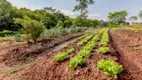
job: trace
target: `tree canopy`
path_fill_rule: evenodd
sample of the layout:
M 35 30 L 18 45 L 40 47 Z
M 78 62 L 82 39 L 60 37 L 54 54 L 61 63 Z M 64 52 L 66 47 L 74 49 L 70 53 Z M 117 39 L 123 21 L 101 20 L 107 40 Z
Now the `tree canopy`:
M 109 26 L 114 27 L 119 25 L 125 23 L 126 17 L 128 15 L 127 11 L 120 11 L 118 12 L 110 12 L 108 16 L 109 24 Z

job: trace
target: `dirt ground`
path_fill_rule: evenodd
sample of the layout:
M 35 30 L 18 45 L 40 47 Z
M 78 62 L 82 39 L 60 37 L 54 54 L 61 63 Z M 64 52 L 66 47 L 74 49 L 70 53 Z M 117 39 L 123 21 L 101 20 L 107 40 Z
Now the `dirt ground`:
M 54 61 L 54 57 L 58 51 L 52 52 L 51 55 L 45 56 L 40 57 L 36 62 L 30 65 L 23 70 L 11 75 L 7 77 L 3 78 L 3 80 L 9 80 L 15 77 L 16 76 L 21 80 L 113 80 L 113 78 L 106 76 L 102 71 L 97 69 L 97 64 L 98 60 L 102 59 L 106 59 L 110 58 L 114 60 L 118 60 L 117 59 L 115 56 L 111 56 L 111 54 L 104 55 L 102 54 L 97 54 L 94 49 L 93 53 L 92 51 L 91 59 L 87 59 L 85 60 L 86 64 L 84 67 L 78 67 L 75 71 L 71 70 L 68 66 L 69 62 L 69 60 L 73 57 L 80 51 L 82 47 L 81 46 L 77 46 L 75 42 L 74 44 L 69 44 L 68 48 L 72 48 L 73 47 L 75 48 L 75 52 L 69 56 L 67 60 L 66 61 L 62 63 L 58 63 Z M 67 49 L 63 48 L 65 49 L 61 49 L 60 51 L 64 51 Z M 43 52 L 46 53 L 47 53 L 47 51 Z M 79 39 L 78 41 L 80 41 Z
M 115 47 L 118 51 L 121 57 L 120 58 L 125 68 L 126 69 L 127 69 L 133 78 L 132 80 L 142 80 L 142 53 L 141 55 L 142 51 L 142 32 L 139 32 L 137 33 L 133 31 L 127 30 L 117 30 L 115 31 L 111 31 L 111 34 L 113 42 L 115 45 Z
M 82 35 L 82 34 L 71 35 L 65 36 L 61 36 L 58 38 L 46 40 L 36 43 L 38 44 L 27 45 L 24 43 L 6 42 L 2 42 L 1 46 L 1 52 L 3 49 L 3 53 L 0 53 L 0 70 L 5 69 L 13 65 L 21 64 L 21 63 L 15 63 L 12 61 L 16 59 L 15 58 L 19 60 L 23 60 L 28 57 L 32 56 L 36 57 L 34 61 L 30 63 L 22 63 L 22 65 L 26 65 L 26 67 L 22 70 L 18 72 L 8 75 L 4 75 L 0 76 L 0 80 L 141 80 L 142 78 L 142 53 L 142 39 L 141 34 L 142 36 L 142 31 L 137 33 L 133 31 L 127 30 L 119 30 L 113 31 L 115 30 L 110 30 L 109 35 L 110 33 L 110 45 L 111 53 L 105 55 L 103 54 L 97 54 L 95 50 L 95 49 L 92 51 L 90 59 L 85 59 L 85 61 L 86 65 L 82 67 L 79 67 L 74 71 L 69 68 L 69 60 L 77 54 L 82 48 L 81 46 L 77 46 L 75 42 L 72 44 L 68 42 Z M 115 79 L 111 77 L 106 76 L 102 71 L 97 69 L 97 64 L 98 60 L 103 59 L 108 59 L 106 58 L 110 58 L 112 59 L 119 64 L 123 65 L 124 71 L 120 74 L 118 75 L 118 79 Z M 60 45 L 64 44 L 63 43 L 67 44 L 69 43 L 68 49 L 69 48 L 75 48 L 75 52 L 69 56 L 67 60 L 61 63 L 58 63 L 54 61 L 54 57 L 57 53 L 59 51 L 66 51 L 66 48 L 55 48 L 57 47 L 61 47 Z M 10 43 L 13 47 L 8 46 Z M 76 40 L 80 42 L 81 39 Z M 4 52 L 5 50 L 9 52 Z M 6 45 L 3 44 L 8 44 Z
M 26 66 L 34 63 L 35 62 L 36 62 L 36 60 L 42 56 L 43 56 L 47 55 L 51 53 L 53 48 L 56 46 L 57 46 L 67 41 L 71 40 L 80 36 L 84 34 L 85 33 L 77 33 L 79 34 L 75 34 L 63 36 L 58 37 L 49 39 L 47 40 L 39 41 L 38 43 L 34 44 L 27 44 L 23 42 L 8 41 L 4 41 L 0 42 L 1 43 L 0 46 L 0 53 L 1 51 L 0 56 L 0 80 L 1 80 L 4 75 L 5 77 L 5 74 L 3 74 L 7 69 L 15 65 L 20 65 L 25 66 L 26 64 Z M 26 60 L 31 57 L 35 59 L 35 61 L 33 62 L 29 64 Z M 46 50 L 46 54 L 45 52 Z

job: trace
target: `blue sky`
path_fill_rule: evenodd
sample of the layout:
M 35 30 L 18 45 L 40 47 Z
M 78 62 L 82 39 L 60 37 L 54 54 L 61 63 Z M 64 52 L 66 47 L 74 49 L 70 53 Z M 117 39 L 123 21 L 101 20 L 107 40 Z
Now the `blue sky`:
M 136 15 L 138 15 L 139 11 L 142 10 L 142 0 L 95 0 L 95 4 L 90 6 L 89 6 L 88 10 L 89 12 L 88 16 L 90 17 L 88 18 L 95 19 L 106 19 L 107 16 L 109 12 L 124 10 L 127 10 L 129 14 L 129 16 Z M 77 0 L 7 0 L 10 2 L 15 6 L 19 8 L 24 7 L 34 10 L 35 9 L 40 9 L 47 6 L 48 7 L 53 7 L 58 9 L 62 11 L 61 12 L 65 14 L 66 15 L 71 16 L 71 17 L 75 15 L 78 15 L 78 13 L 76 13 L 72 12 L 72 11 L 74 7 L 77 3 L 78 2 L 74 2 Z

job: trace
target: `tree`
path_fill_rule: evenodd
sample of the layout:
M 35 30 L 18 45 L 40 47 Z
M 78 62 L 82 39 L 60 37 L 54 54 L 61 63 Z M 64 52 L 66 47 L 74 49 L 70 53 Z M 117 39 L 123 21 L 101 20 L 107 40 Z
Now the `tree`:
M 17 18 L 15 19 L 15 23 L 20 24 L 23 26 L 22 30 L 25 35 L 26 33 L 26 37 L 31 38 L 35 43 L 37 40 L 37 38 L 39 38 L 41 34 L 45 29 L 46 31 L 46 29 L 43 23 L 32 19 L 27 16 L 23 16 L 25 17 L 23 19 Z
M 138 15 L 141 20 L 142 20 L 142 9 L 139 13 L 139 15 Z
M 81 14 L 77 17 L 83 18 L 87 18 L 87 15 L 85 15 L 89 12 L 87 11 L 88 5 L 93 4 L 94 4 L 95 1 L 93 0 L 77 0 L 75 1 L 79 2 L 79 4 L 75 6 L 73 11 L 79 11 Z
M 117 12 L 109 13 L 108 18 L 109 22 L 109 26 L 114 27 L 119 26 L 121 24 L 125 23 L 126 17 L 128 15 L 127 11 L 121 11 Z
M 16 8 L 11 5 L 11 3 L 6 0 L 0 0 L 0 31 L 5 30 L 14 30 L 12 31 L 18 30 L 17 26 L 13 23 L 13 18 L 16 17 L 16 10 L 15 12 Z
M 138 18 L 137 17 L 137 16 L 132 16 L 128 19 L 134 23 Z

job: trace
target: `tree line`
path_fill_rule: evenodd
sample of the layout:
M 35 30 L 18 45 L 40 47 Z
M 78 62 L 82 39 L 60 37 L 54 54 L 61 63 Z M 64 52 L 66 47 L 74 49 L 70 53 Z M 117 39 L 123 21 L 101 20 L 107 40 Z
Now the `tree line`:
M 75 18 L 70 18 L 69 16 L 65 16 L 64 14 L 59 11 L 61 10 L 54 9 L 51 7 L 46 7 L 42 9 L 32 11 L 32 10 L 26 8 L 22 8 L 18 9 L 16 7 L 12 6 L 12 4 L 6 0 L 0 0 L 0 31 L 5 30 L 17 31 L 22 28 L 23 28 L 22 24 L 20 23 L 15 23 L 15 20 L 18 19 L 24 19 L 26 17 L 31 18 L 29 19 L 35 20 L 41 23 L 48 29 L 50 29 L 56 27 L 64 27 L 62 28 L 68 27 L 68 28 L 72 26 L 74 27 L 78 26 L 85 27 L 96 27 L 100 22 L 99 20 L 95 20 L 84 18 L 82 18 L 84 15 L 83 14 L 85 13 L 80 14 L 83 16 L 79 17 Z M 86 9 L 85 10 L 87 9 L 83 7 L 84 9 L 80 8 L 83 6 L 80 7 L 81 4 L 82 6 L 82 2 L 78 5 L 76 5 L 74 10 L 77 11 L 81 9 L 81 12 L 85 12 L 82 10 Z M 90 2 L 89 1 L 86 5 L 86 6 L 92 3 Z

